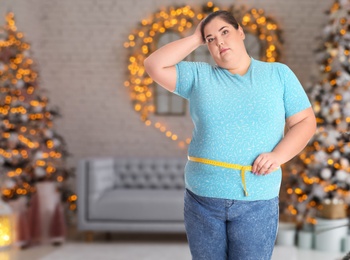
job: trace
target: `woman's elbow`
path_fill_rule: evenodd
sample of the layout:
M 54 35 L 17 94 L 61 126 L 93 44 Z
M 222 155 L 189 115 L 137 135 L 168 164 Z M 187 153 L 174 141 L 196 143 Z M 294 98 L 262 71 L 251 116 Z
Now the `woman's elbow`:
M 151 57 L 147 57 L 143 62 L 145 70 L 150 77 L 154 79 L 155 78 L 157 78 L 157 76 L 161 70 L 162 69 L 158 66 L 158 62 L 156 61 Z
M 148 74 L 151 68 L 151 61 L 149 57 L 148 57 L 144 60 L 143 64 L 145 69 Z
M 314 112 L 311 108 L 307 110 L 307 114 L 305 120 L 304 120 L 307 126 L 308 131 L 312 136 L 316 133 L 317 129 L 317 122 L 316 117 Z
M 310 122 L 311 127 L 310 127 L 313 134 L 315 134 L 317 130 L 317 121 L 315 116 L 313 113 L 311 120 L 311 124 Z
M 314 115 L 310 116 L 306 122 L 307 128 L 306 126 L 305 131 L 306 129 L 305 134 L 310 137 L 308 138 L 310 139 L 314 136 L 317 130 L 317 123 L 316 119 Z

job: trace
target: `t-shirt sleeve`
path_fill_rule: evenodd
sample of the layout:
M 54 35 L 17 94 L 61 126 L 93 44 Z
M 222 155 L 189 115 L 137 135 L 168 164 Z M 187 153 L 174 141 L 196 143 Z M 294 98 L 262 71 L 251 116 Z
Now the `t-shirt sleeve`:
M 177 72 L 176 87 L 174 93 L 186 99 L 189 99 L 190 97 L 191 92 L 194 85 L 196 74 L 197 76 L 195 63 L 191 62 L 183 61 L 176 64 L 176 74 Z
M 303 87 L 294 73 L 288 66 L 282 64 L 282 73 L 281 75 L 284 79 L 284 97 L 285 117 L 287 118 L 310 107 L 311 104 L 305 91 Z

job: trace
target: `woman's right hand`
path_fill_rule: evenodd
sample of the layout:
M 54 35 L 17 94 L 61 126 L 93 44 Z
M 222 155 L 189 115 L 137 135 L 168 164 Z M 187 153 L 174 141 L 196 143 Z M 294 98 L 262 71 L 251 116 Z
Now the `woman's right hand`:
M 203 20 L 201 20 L 197 26 L 193 34 L 194 37 L 198 38 L 198 41 L 202 44 L 200 45 L 205 44 L 205 39 L 204 41 L 201 33 L 201 25 Z

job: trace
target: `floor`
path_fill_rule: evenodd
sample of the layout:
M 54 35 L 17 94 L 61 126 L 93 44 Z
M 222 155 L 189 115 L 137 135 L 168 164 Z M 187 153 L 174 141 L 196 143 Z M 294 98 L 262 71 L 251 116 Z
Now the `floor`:
M 13 248 L 0 251 L 0 260 L 78 260 L 82 259 L 87 260 L 157 260 L 190 260 L 191 258 L 186 242 L 182 241 L 157 241 L 153 242 L 145 241 L 118 241 L 86 243 L 82 242 L 67 242 L 60 246 L 45 245 L 37 246 L 22 250 Z M 301 250 L 295 247 L 286 247 L 276 246 L 272 259 L 273 260 L 340 260 L 346 253 L 330 253 L 312 250 Z

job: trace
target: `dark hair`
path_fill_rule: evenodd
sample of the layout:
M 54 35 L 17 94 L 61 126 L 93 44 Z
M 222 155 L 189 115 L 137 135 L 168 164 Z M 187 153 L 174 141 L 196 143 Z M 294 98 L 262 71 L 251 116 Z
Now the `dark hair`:
M 204 29 L 207 24 L 215 18 L 218 17 L 220 18 L 229 24 L 230 24 L 236 29 L 240 28 L 238 23 L 234 17 L 230 12 L 224 10 L 220 10 L 209 14 L 201 23 L 201 28 L 200 28 L 203 41 L 205 41 Z

